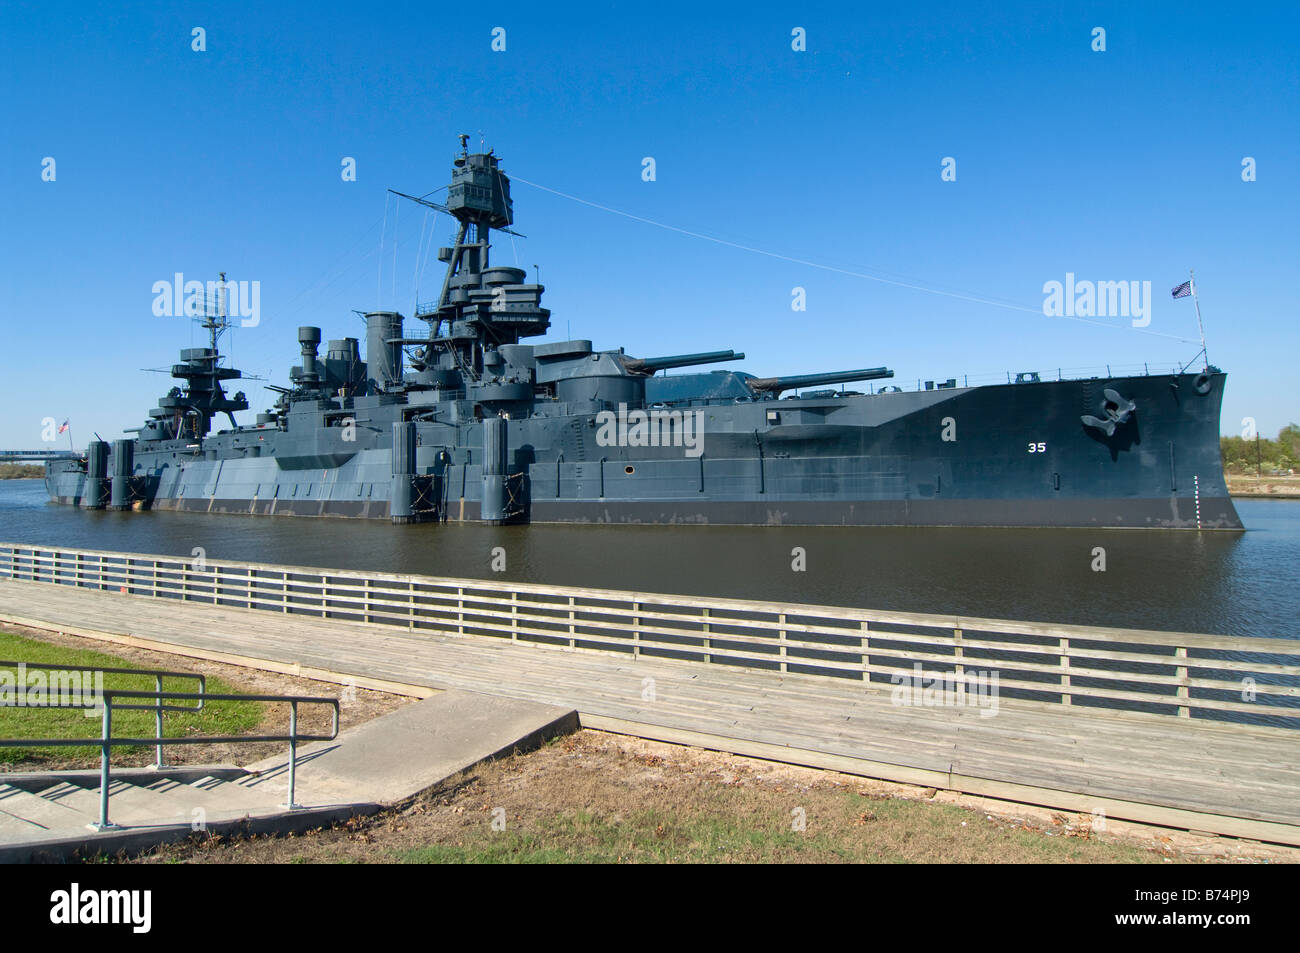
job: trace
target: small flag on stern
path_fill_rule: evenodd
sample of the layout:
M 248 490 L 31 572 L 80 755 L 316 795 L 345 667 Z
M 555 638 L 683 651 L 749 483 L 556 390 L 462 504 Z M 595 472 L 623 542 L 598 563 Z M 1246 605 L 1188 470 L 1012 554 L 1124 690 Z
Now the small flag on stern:
M 63 423 L 59 428 L 57 432 L 61 434 L 69 429 L 69 425 L 70 419 L 66 419 Z
M 1191 288 L 1191 281 L 1189 280 L 1172 289 L 1172 297 L 1175 299 L 1188 296 L 1192 293 Z

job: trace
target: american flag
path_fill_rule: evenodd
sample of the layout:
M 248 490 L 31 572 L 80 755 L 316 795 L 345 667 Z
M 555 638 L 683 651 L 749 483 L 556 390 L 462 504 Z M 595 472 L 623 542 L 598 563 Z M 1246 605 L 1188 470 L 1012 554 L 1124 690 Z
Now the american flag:
M 1191 281 L 1190 280 L 1179 285 L 1172 289 L 1172 297 L 1175 299 L 1188 296 L 1192 294 L 1191 285 Z
M 61 434 L 69 429 L 69 425 L 70 419 L 65 419 L 65 420 L 58 430 L 58 433 Z

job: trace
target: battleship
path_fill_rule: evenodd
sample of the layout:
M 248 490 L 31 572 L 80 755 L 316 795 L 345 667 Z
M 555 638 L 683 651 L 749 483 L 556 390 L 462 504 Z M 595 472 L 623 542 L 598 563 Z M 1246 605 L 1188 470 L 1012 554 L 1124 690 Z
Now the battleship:
M 218 346 L 230 320 L 221 304 L 201 315 L 209 346 L 184 348 L 170 373 L 178 381 L 127 439 L 91 441 L 83 457 L 47 461 L 46 485 L 52 501 L 93 509 L 370 518 L 401 524 L 436 521 L 885 526 L 990 526 L 1242 529 L 1220 469 L 1219 420 L 1226 374 L 1205 359 L 1199 369 L 1070 379 L 1025 370 L 1003 383 L 969 386 L 951 377 L 904 390 L 885 366 L 767 378 L 715 366 L 745 358 L 732 350 L 645 357 L 595 348 L 589 339 L 527 344 L 551 326 L 541 283 L 528 282 L 526 270 L 490 263 L 492 231 L 515 234 L 510 181 L 493 150 L 471 154 L 463 136 L 444 204 L 395 192 L 456 219 L 456 240 L 437 252 L 446 269 L 438 298 L 413 309 L 424 333 L 410 334 L 403 314 L 378 310 L 364 315 L 365 360 L 357 337 L 328 340 L 323 358 L 319 327 L 298 328 L 301 359 L 267 410 L 242 423 L 235 418 L 251 406 L 244 392 L 228 393 L 242 373 L 227 363 Z

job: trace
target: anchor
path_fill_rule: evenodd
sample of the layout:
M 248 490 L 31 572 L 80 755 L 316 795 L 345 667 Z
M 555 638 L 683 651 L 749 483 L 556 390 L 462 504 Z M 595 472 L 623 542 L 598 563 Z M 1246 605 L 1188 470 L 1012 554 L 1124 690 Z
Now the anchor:
M 1112 437 L 1118 428 L 1128 421 L 1137 408 L 1135 402 L 1124 397 L 1112 388 L 1106 388 L 1103 392 L 1105 399 L 1102 410 L 1106 417 L 1101 419 L 1091 415 L 1083 415 L 1080 419 L 1085 426 L 1100 430 L 1108 437 Z

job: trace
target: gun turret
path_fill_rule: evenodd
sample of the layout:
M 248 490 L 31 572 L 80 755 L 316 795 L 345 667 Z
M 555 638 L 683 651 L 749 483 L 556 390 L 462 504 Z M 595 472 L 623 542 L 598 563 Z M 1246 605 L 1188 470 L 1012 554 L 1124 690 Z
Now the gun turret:
M 777 394 L 786 390 L 797 388 L 821 385 L 889 378 L 894 376 L 893 371 L 886 368 L 878 368 L 770 378 L 752 378 L 747 381 L 750 388 L 757 392 Z
M 737 353 L 731 350 L 648 358 L 626 358 L 623 363 L 626 369 L 631 372 L 651 374 L 663 369 L 739 360 L 745 359 L 744 353 Z

